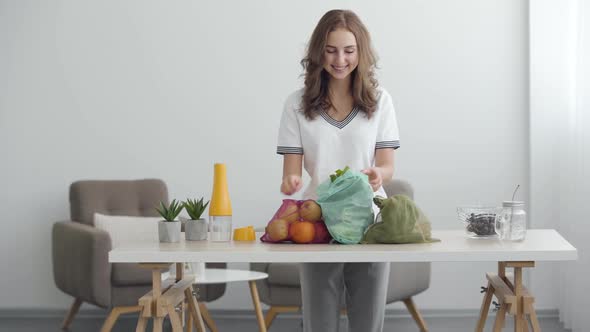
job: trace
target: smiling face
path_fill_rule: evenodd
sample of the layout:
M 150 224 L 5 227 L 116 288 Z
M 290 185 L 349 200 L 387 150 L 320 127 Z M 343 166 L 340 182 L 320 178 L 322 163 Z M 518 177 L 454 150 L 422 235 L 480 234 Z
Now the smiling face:
M 323 63 L 323 68 L 330 74 L 331 78 L 340 80 L 348 78 L 350 74 L 354 71 L 358 65 L 358 50 L 355 35 L 348 30 L 340 28 L 340 29 L 329 32 L 324 52 Z
M 335 9 L 325 13 L 319 21 L 314 29 L 308 44 L 307 51 L 301 62 L 305 72 L 305 86 L 302 103 L 302 107 L 307 119 L 312 120 L 318 115 L 317 109 L 331 107 L 330 97 L 339 98 L 347 86 L 355 104 L 370 118 L 377 108 L 377 87 L 378 83 L 375 77 L 377 58 L 373 49 L 369 32 L 358 16 L 353 11 Z

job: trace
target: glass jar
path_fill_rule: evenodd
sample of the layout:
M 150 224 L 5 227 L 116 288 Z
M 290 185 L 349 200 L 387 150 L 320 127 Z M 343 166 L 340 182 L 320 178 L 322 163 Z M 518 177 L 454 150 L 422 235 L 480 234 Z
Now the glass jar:
M 210 216 L 209 226 L 210 234 L 210 240 L 217 242 L 226 242 L 231 240 L 232 228 L 232 216 Z
M 504 201 L 500 212 L 496 217 L 495 230 L 501 240 L 514 241 L 519 241 L 524 239 L 526 234 L 526 213 L 524 209 L 524 202 L 520 201 Z

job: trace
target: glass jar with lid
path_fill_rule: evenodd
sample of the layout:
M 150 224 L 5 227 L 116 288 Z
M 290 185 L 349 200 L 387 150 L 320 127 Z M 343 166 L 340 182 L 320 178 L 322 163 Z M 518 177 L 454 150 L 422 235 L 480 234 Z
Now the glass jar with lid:
M 526 212 L 524 209 L 524 202 L 520 201 L 504 201 L 500 212 L 496 217 L 495 226 L 495 230 L 501 240 L 514 241 L 519 241 L 524 239 L 526 235 Z

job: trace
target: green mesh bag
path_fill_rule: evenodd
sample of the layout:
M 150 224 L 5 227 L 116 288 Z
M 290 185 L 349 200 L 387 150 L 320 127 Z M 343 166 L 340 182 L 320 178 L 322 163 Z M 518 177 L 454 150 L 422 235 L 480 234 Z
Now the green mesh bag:
M 345 244 L 358 244 L 368 226 L 374 222 L 374 215 L 372 207 L 373 191 L 368 181 L 367 175 L 359 172 L 349 171 L 346 167 L 344 171 L 337 170 L 337 175 L 332 175 L 330 180 L 326 181 L 319 186 L 316 191 L 318 196 L 317 203 L 321 206 L 323 218 L 330 234 L 337 242 Z
M 375 204 L 379 207 L 380 211 L 377 222 L 369 227 L 363 237 L 361 243 L 373 244 L 377 243 L 390 244 L 419 243 L 435 242 L 440 240 L 431 238 L 431 225 L 427 218 L 424 214 L 410 198 L 404 195 L 395 195 L 388 198 L 378 196 L 374 198 Z

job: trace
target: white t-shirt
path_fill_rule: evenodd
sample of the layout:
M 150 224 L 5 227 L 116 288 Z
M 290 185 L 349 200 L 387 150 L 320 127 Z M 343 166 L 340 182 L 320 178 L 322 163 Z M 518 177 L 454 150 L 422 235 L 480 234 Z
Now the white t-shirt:
M 396 149 L 400 146 L 399 141 L 399 132 L 391 96 L 383 88 L 378 88 L 378 95 L 377 108 L 369 120 L 363 111 L 355 109 L 342 121 L 333 120 L 323 109 L 314 120 L 307 120 L 301 108 L 303 89 L 294 92 L 286 99 L 279 129 L 277 149 L 277 154 L 303 154 L 304 168 L 310 176 L 311 182 L 304 191 L 303 199 L 317 199 L 316 188 L 338 169 L 342 169 L 347 165 L 353 170 L 358 171 L 374 166 L 375 150 L 382 148 L 391 148 Z M 381 187 L 375 194 L 385 196 L 385 191 Z

